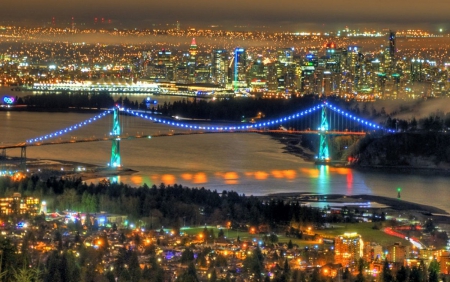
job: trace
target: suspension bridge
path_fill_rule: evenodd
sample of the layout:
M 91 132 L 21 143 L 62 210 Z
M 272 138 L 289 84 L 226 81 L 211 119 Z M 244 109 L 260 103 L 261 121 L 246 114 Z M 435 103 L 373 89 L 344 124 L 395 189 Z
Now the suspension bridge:
M 63 129 L 58 130 L 52 133 L 32 138 L 20 143 L 0 146 L 1 153 L 0 158 L 6 159 L 6 149 L 21 149 L 20 165 L 23 170 L 26 165 L 26 151 L 27 147 L 55 145 L 91 142 L 110 141 L 112 145 L 109 166 L 113 168 L 118 168 L 122 166 L 120 146 L 122 140 L 141 138 L 150 138 L 196 134 L 229 133 L 277 133 L 302 135 L 307 134 L 314 134 L 319 136 L 319 143 L 316 163 L 325 164 L 331 162 L 329 140 L 332 135 L 357 135 L 362 136 L 372 131 L 394 132 L 375 123 L 356 116 L 328 103 L 324 103 L 284 117 L 273 119 L 260 120 L 255 123 L 238 123 L 225 125 L 221 123 L 212 122 L 206 123 L 201 123 L 193 121 L 183 121 L 163 118 L 140 111 L 136 111 L 117 107 L 105 111 L 93 117 Z M 176 132 L 172 131 L 168 133 L 142 134 L 133 136 L 123 135 L 120 119 L 120 115 L 132 116 L 155 123 L 177 128 L 182 131 Z M 87 126 L 111 114 L 112 114 L 112 126 L 109 136 L 102 138 L 62 139 L 63 136 Z

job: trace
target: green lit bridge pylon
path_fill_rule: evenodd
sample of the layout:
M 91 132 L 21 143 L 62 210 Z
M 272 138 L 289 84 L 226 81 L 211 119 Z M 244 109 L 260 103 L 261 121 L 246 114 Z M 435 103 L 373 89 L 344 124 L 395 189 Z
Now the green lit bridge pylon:
M 111 154 L 110 167 L 121 167 L 120 145 L 120 137 L 121 133 L 120 122 L 120 118 L 119 107 L 115 107 L 114 110 L 113 117 L 112 132 L 110 133 L 111 137 L 114 137 L 112 141 Z
M 329 148 L 328 136 L 326 133 L 329 129 L 329 127 L 327 117 L 327 107 L 323 106 L 322 109 L 321 120 L 321 124 L 318 130 L 318 134 L 320 135 L 320 139 L 319 150 L 317 158 L 316 163 L 320 164 L 324 164 L 329 162 L 330 161 Z

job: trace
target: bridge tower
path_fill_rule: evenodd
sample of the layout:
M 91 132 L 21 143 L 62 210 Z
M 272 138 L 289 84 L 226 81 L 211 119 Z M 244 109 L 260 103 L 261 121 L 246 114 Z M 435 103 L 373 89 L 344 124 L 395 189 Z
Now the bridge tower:
M 112 143 L 111 154 L 110 167 L 121 167 L 120 145 L 120 135 L 121 135 L 119 107 L 117 105 L 114 109 L 113 118 L 112 131 L 109 135 L 113 137 Z
M 326 163 L 330 161 L 328 137 L 326 133 L 329 129 L 329 127 L 327 117 L 327 107 L 324 105 L 322 108 L 321 120 L 321 124 L 319 128 L 320 141 L 319 146 L 319 151 L 318 155 L 317 160 L 316 162 L 321 164 Z

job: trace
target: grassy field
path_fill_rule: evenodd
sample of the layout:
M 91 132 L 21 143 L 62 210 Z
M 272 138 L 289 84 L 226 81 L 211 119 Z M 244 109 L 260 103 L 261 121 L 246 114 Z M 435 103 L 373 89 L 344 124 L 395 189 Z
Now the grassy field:
M 390 245 L 396 242 L 400 242 L 404 245 L 409 245 L 410 243 L 403 239 L 385 234 L 383 231 L 383 226 L 378 229 L 373 229 L 374 223 L 356 223 L 352 224 L 342 224 L 334 225 L 333 228 L 312 231 L 325 237 L 335 237 L 342 234 L 355 232 L 361 235 L 364 242 L 375 242 L 382 245 Z
M 373 229 L 374 223 L 356 223 L 352 224 L 343 224 L 333 225 L 333 228 L 318 230 L 311 230 L 311 234 L 318 234 L 327 238 L 333 238 L 342 234 L 355 232 L 361 235 L 364 242 L 376 242 L 382 245 L 390 245 L 400 241 L 404 245 L 409 245 L 409 242 L 403 239 L 385 234 L 382 226 L 378 229 Z M 241 241 L 247 241 L 252 240 L 261 241 L 264 235 L 260 234 L 251 234 L 247 232 L 232 230 L 228 230 L 224 228 L 223 230 L 226 238 L 235 239 L 239 236 Z M 279 244 L 287 244 L 291 239 L 292 243 L 301 247 L 321 245 L 323 244 L 319 241 L 303 240 L 284 236 L 284 234 L 277 234 Z M 181 228 L 181 232 L 190 235 L 200 235 L 204 229 L 204 225 L 199 227 L 191 227 Z M 213 230 L 216 237 L 217 238 L 220 229 L 215 226 L 207 226 L 208 230 Z

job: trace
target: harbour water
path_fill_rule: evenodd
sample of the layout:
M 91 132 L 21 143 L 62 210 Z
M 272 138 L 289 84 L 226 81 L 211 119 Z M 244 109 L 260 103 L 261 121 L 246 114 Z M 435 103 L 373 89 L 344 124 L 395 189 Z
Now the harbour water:
M 246 195 L 262 195 L 287 192 L 300 193 L 359 195 L 364 194 L 397 198 L 397 188 L 401 188 L 401 200 L 434 206 L 450 212 L 450 204 L 448 200 L 450 177 L 425 175 L 376 172 L 363 172 L 345 168 L 337 168 L 315 165 L 291 154 L 285 153 L 282 144 L 266 135 L 230 133 L 164 137 L 148 139 L 125 140 L 121 142 L 122 166 L 138 171 L 131 175 L 121 175 L 117 180 L 124 183 L 136 186 L 145 184 L 152 185 L 179 183 L 189 187 L 203 187 L 218 191 L 233 190 Z M 91 117 L 94 114 L 0 111 L 0 143 L 16 143 L 62 129 Z M 60 145 L 29 147 L 27 153 L 28 158 L 65 160 L 105 166 L 109 162 L 111 146 L 110 142 L 95 142 Z M 126 117 L 121 120 L 124 134 L 132 135 L 171 132 L 176 129 L 132 117 Z M 89 126 L 67 135 L 64 139 L 108 136 L 112 122 L 112 117 L 108 116 Z M 20 149 L 6 151 L 9 156 L 20 156 Z

